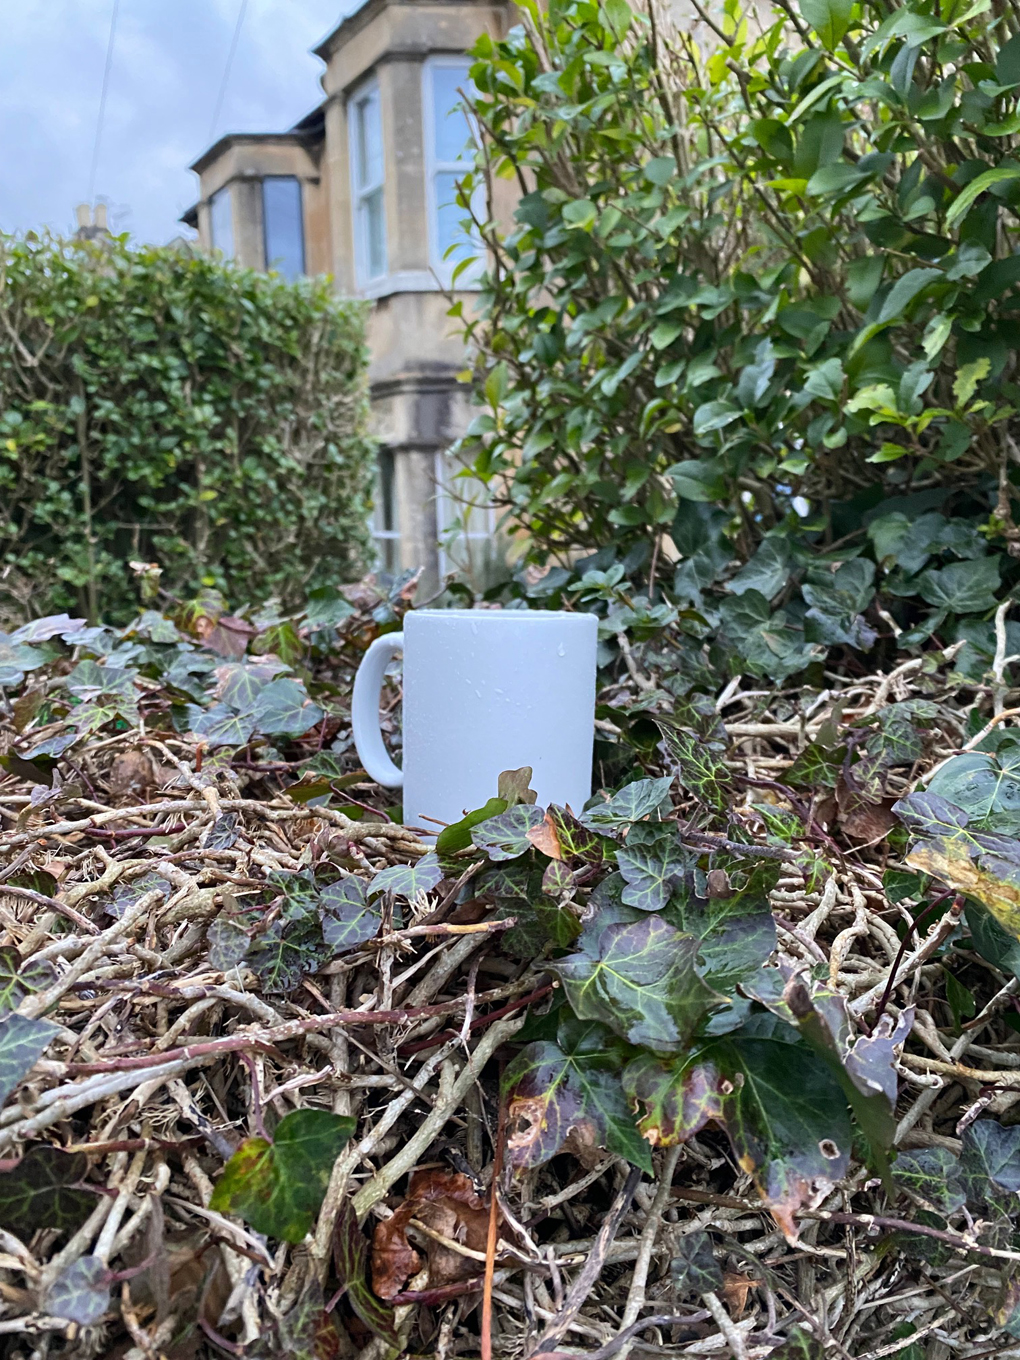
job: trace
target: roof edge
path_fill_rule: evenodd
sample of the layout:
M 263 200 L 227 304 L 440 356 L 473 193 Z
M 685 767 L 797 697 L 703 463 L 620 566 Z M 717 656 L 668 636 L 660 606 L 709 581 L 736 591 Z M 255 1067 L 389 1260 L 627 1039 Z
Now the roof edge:
M 188 168 L 199 175 L 210 165 L 233 146 L 256 143 L 272 142 L 305 146 L 320 139 L 315 130 L 307 131 L 293 129 L 285 132 L 228 133 L 221 137 L 201 154 Z

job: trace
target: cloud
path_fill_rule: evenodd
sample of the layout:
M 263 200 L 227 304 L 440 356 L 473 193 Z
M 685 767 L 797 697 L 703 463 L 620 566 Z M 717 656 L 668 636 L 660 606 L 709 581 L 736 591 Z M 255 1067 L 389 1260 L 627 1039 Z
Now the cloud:
M 110 202 L 112 223 L 146 241 L 163 242 L 185 231 L 176 220 L 197 195 L 197 180 L 186 168 L 208 144 L 211 121 L 238 12 L 239 0 L 121 0 L 96 181 L 96 195 Z M 20 0 L 5 7 L 0 67 L 0 229 L 22 231 L 44 227 L 66 232 L 74 226 L 74 208 L 87 194 L 113 0 Z M 340 0 L 249 0 L 216 135 L 229 131 L 284 130 L 319 102 L 321 62 L 308 50 L 336 25 L 347 6 Z

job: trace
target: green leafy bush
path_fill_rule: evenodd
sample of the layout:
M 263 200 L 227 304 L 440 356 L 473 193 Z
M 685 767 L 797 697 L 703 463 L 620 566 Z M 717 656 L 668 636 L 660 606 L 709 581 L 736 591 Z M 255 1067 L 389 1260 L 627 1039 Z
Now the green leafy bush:
M 0 547 L 7 614 L 68 608 L 110 621 L 127 621 L 137 596 L 127 563 L 155 561 L 164 571 L 163 586 L 173 594 L 192 594 L 203 584 L 223 590 L 234 599 L 303 598 L 308 588 L 357 579 L 368 553 L 367 515 L 373 450 L 366 435 L 365 350 L 361 307 L 336 297 L 325 279 L 289 283 L 178 248 L 132 247 L 125 238 L 87 244 L 33 236 L 0 236 Z
M 528 598 L 554 605 L 577 601 L 604 614 L 606 640 L 627 629 L 640 641 L 673 624 L 674 669 L 696 681 L 707 665 L 781 682 L 821 662 L 836 648 L 883 666 L 895 651 L 962 640 L 961 668 L 974 679 L 991 667 L 996 642 L 991 616 L 1018 578 L 1016 427 L 1020 194 L 1020 41 L 1006 17 L 984 5 L 802 3 L 755 34 L 732 4 L 707 58 L 686 34 L 660 32 L 650 11 L 562 0 L 543 9 L 529 3 L 506 40 L 481 39 L 472 70 L 482 151 L 462 201 L 483 177 L 516 179 L 522 191 L 509 232 L 492 221 L 481 226 L 496 263 L 484 280 L 482 314 L 465 323 L 478 352 L 480 412 L 466 440 L 477 467 L 518 522 L 524 567 L 553 568 L 542 580 L 520 578 Z

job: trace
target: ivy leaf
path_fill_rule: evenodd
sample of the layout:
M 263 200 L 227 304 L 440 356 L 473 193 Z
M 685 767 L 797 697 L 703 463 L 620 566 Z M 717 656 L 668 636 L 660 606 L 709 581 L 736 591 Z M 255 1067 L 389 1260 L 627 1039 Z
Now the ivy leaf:
M 853 1131 L 843 1093 L 823 1061 L 802 1044 L 791 1044 L 778 1038 L 735 1035 L 719 1041 L 711 1052 L 732 1087 L 723 1093 L 723 1120 L 741 1168 L 753 1177 L 758 1190 L 777 1223 L 791 1242 L 797 1238 L 795 1214 L 802 1207 L 816 1207 L 848 1170 Z
M 528 835 L 545 821 L 545 810 L 531 805 L 519 804 L 498 815 L 480 823 L 471 829 L 471 842 L 494 862 L 515 859 L 532 848 Z
M 960 1176 L 960 1160 L 946 1147 L 900 1150 L 892 1169 L 892 1178 L 895 1183 L 908 1189 L 928 1202 L 940 1213 L 949 1216 L 967 1202 Z
M 26 1236 L 40 1228 L 51 1228 L 72 1234 L 85 1221 L 97 1203 L 96 1195 L 80 1186 L 87 1172 L 88 1160 L 84 1153 L 67 1153 L 51 1144 L 32 1144 L 12 1170 L 0 1173 L 0 1224 L 21 1236 Z
M 892 808 L 914 835 L 924 837 L 913 845 L 905 860 L 910 867 L 932 875 L 956 891 L 974 899 L 988 909 L 1011 935 L 1020 940 L 1020 841 L 992 832 L 971 832 L 966 811 L 929 792 L 909 794 Z
M 382 1303 L 369 1285 L 370 1243 L 358 1224 L 351 1200 L 346 1198 L 342 1205 L 334 1227 L 333 1250 L 337 1278 L 353 1310 L 362 1323 L 394 1350 L 401 1348 L 393 1310 Z
M 208 960 L 209 966 L 223 972 L 228 972 L 246 959 L 251 942 L 251 935 L 243 917 L 238 914 L 236 903 L 232 909 L 225 906 L 207 927 Z
M 992 830 L 1014 835 L 1020 828 L 1020 748 L 1009 746 L 993 754 L 976 751 L 953 757 L 942 766 L 928 783 L 926 790 L 967 811 L 970 826 L 980 830 Z
M 447 825 L 436 838 L 436 850 L 440 856 L 452 855 L 471 846 L 471 830 L 483 822 L 494 818 L 506 810 L 509 805 L 509 800 L 502 797 L 489 799 L 483 807 L 469 812 L 460 821 Z
M 637 1130 L 619 1081 L 624 1049 L 605 1027 L 568 1017 L 560 1021 L 556 1042 L 540 1041 L 528 1045 L 509 1065 L 504 1075 L 511 1135 L 507 1144 L 514 1168 L 539 1166 L 557 1153 L 572 1131 L 651 1173 L 651 1151 Z
M 780 1347 L 770 1353 L 769 1360 L 827 1360 L 826 1347 L 803 1328 L 794 1327 L 787 1339 Z
M 682 1235 L 677 1242 L 676 1254 L 670 1261 L 670 1277 L 679 1292 L 701 1295 L 710 1292 L 721 1291 L 723 1287 L 723 1275 L 714 1255 L 711 1239 L 705 1231 L 701 1229 Z
M 47 1311 L 53 1315 L 84 1326 L 96 1325 L 110 1306 L 110 1286 L 113 1276 L 107 1265 L 98 1256 L 86 1255 L 75 1261 L 57 1276 L 50 1289 L 46 1302 Z
M 381 924 L 381 911 L 368 901 L 368 886 L 363 880 L 351 875 L 323 889 L 319 900 L 322 913 L 321 925 L 324 942 L 334 954 L 355 947 L 374 938 Z
M 289 1112 L 278 1124 L 271 1144 L 263 1138 L 247 1138 L 226 1164 L 210 1198 L 210 1208 L 218 1212 L 236 1214 L 257 1231 L 286 1242 L 298 1243 L 306 1236 L 321 1205 L 336 1158 L 357 1127 L 354 1117 L 335 1115 L 324 1110 L 306 1109 Z
M 262 663 L 250 664 L 236 663 L 217 667 L 216 673 L 220 682 L 217 688 L 217 698 L 224 704 L 241 713 L 250 713 L 257 701 L 259 695 L 280 672 L 282 668 L 279 664 Z
M 28 994 L 48 986 L 55 979 L 55 969 L 49 961 L 31 957 L 23 963 L 15 946 L 2 946 L 0 950 L 0 1016 L 17 1008 L 24 997 Z
M 776 948 L 776 926 L 766 898 L 752 887 L 748 890 L 719 897 L 704 899 L 692 895 L 674 894 L 666 913 L 668 920 L 696 940 L 698 947 L 698 971 L 713 988 L 726 994 L 751 975 L 757 973 Z
M 48 1046 L 58 1032 L 59 1027 L 45 1020 L 29 1018 L 12 1012 L 0 1020 L 0 1106 L 3 1105 Z
M 549 965 L 561 979 L 571 1007 L 579 1018 L 603 1021 L 629 1042 L 668 1053 L 682 1048 L 707 1014 L 727 1000 L 701 979 L 696 968 L 698 942 L 676 930 L 659 916 L 650 916 L 635 923 L 611 925 L 601 933 L 595 950 L 572 955 Z
M 937 608 L 958 613 L 982 613 L 995 608 L 997 601 L 994 593 L 999 585 L 999 559 L 994 556 L 971 561 L 955 562 L 939 570 L 931 569 L 924 572 L 918 580 L 919 593 L 929 603 Z
M 373 898 L 383 893 L 389 893 L 411 900 L 436 887 L 443 878 L 443 872 L 435 852 L 429 852 L 412 865 L 392 865 L 378 872 L 368 885 L 368 897 Z
M 662 778 L 638 780 L 625 786 L 619 790 L 607 801 L 588 808 L 579 816 L 582 824 L 592 830 L 602 834 L 611 834 L 656 813 L 663 801 L 668 796 L 673 780 L 671 775 Z
M 720 811 L 727 810 L 733 803 L 732 776 L 721 757 L 725 750 L 725 742 L 681 729 L 656 718 L 667 749 L 676 761 L 681 784 L 701 802 Z
M 721 1074 L 711 1061 L 702 1062 L 697 1054 L 685 1054 L 669 1063 L 646 1052 L 629 1062 L 622 1074 L 623 1091 L 644 1111 L 638 1125 L 641 1134 L 653 1146 L 669 1146 L 686 1141 L 700 1131 L 710 1120 L 722 1118 Z
M 256 722 L 253 713 L 238 714 L 224 704 L 216 704 L 196 717 L 190 726 L 193 736 L 200 737 L 208 747 L 242 747 L 246 745 L 256 730 Z
M 581 860 L 590 863 L 598 863 L 603 859 L 602 845 L 599 836 L 588 829 L 568 810 L 551 805 L 546 814 L 546 823 L 551 834 L 549 841 L 550 849 L 546 851 L 542 836 L 532 832 L 529 837 L 533 844 L 556 859 Z
M 288 677 L 271 681 L 257 695 L 251 714 L 257 730 L 264 735 L 298 738 L 322 721 L 324 711 L 309 698 L 303 685 Z
M 267 991 L 277 993 L 289 992 L 299 985 L 303 976 L 317 970 L 326 959 L 324 942 L 317 909 L 317 896 L 313 893 L 303 893 L 296 884 L 294 894 L 287 899 L 277 918 L 255 939 L 247 955 L 248 964 L 259 977 Z
M 1002 1193 L 1013 1194 L 1020 1192 L 1020 1126 L 1005 1126 L 992 1119 L 980 1119 L 969 1125 L 964 1134 L 960 1162 L 960 1173 L 967 1198 L 979 1203 L 993 1203 Z
M 636 848 L 632 850 L 621 847 L 617 852 L 617 864 L 626 884 L 622 894 L 622 901 L 643 911 L 657 912 L 663 909 L 687 866 L 687 858 L 675 841 L 658 847 Z

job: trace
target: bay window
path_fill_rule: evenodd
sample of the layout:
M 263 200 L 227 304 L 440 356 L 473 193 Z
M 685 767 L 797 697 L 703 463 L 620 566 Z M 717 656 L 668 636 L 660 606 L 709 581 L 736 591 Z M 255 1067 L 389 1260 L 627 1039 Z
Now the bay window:
M 429 225 L 430 261 L 443 283 L 449 283 L 454 266 L 465 260 L 480 260 L 481 246 L 476 233 L 463 225 L 469 211 L 457 204 L 457 184 L 473 166 L 472 129 L 468 116 L 461 106 L 462 92 L 470 92 L 469 63 L 461 58 L 440 56 L 428 59 L 424 65 L 423 103 L 426 185 Z M 469 280 L 478 268 L 470 267 L 458 277 L 458 282 Z
M 264 179 L 262 186 L 265 267 L 292 281 L 305 272 L 304 229 L 301 184 L 296 177 L 272 176 Z

